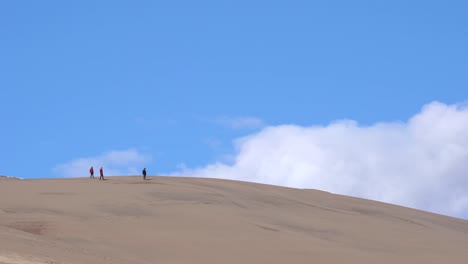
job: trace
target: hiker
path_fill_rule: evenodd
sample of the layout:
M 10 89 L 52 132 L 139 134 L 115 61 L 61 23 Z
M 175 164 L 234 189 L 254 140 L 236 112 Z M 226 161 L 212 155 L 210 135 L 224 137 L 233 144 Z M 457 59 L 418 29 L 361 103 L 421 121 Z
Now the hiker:
M 143 179 L 146 180 L 146 176 L 147 174 L 146 169 L 145 167 L 142 171 Z
M 94 170 L 92 166 L 89 171 L 90 173 L 90 179 L 94 179 Z
M 103 169 L 104 168 L 100 167 L 100 181 L 101 179 L 104 180 Z

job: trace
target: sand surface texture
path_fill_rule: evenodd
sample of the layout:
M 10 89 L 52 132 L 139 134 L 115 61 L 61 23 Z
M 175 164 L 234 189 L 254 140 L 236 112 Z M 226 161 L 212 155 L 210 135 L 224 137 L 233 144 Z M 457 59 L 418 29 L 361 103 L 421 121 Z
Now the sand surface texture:
M 1 177 L 0 182 L 0 264 L 91 263 L 204 263 L 269 263 L 385 263 L 468 264 L 468 221 L 438 215 L 382 203 L 332 194 L 314 190 L 303 190 L 240 182 L 210 179 L 151 177 L 146 182 L 139 177 L 110 177 L 103 181 L 82 178 L 43 180 L 20 180 Z

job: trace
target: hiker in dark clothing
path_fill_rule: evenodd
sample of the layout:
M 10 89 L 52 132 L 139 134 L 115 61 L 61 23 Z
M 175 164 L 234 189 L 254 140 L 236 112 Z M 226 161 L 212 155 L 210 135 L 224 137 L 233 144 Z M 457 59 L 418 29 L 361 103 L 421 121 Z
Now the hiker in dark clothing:
M 93 179 L 94 179 L 94 170 L 92 166 L 89 171 L 90 173 L 90 178 Z
M 146 176 L 147 174 L 146 169 L 145 167 L 142 171 L 143 179 L 146 180 Z
M 103 169 L 104 168 L 100 167 L 100 181 L 101 179 L 104 180 Z

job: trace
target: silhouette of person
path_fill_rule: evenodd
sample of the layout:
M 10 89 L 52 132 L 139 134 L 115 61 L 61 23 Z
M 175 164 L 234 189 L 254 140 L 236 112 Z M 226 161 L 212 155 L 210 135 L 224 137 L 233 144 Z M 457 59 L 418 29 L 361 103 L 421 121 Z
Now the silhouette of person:
M 146 176 L 147 174 L 146 169 L 145 167 L 142 171 L 143 179 L 146 180 Z
M 89 171 L 90 173 L 90 178 L 93 179 L 94 179 L 94 170 L 92 166 Z
M 101 166 L 100 169 L 100 181 L 101 179 L 104 180 L 103 168 Z

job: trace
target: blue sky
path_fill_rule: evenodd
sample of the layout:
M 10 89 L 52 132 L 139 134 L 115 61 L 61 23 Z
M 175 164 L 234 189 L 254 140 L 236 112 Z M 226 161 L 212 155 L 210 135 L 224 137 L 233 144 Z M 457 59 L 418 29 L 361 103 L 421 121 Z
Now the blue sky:
M 468 2 L 462 1 L 91 1 L 1 1 L 0 6 L 0 116 L 2 123 L 0 134 L 0 174 L 29 178 L 62 176 L 56 167 L 77 159 L 91 160 L 118 151 L 136 152 L 135 167 L 147 166 L 150 173 L 170 173 L 185 168 L 197 168 L 236 157 L 233 141 L 245 136 L 254 135 L 265 128 L 289 124 L 300 126 L 324 126 L 336 120 L 351 119 L 364 126 L 382 122 L 405 122 L 419 112 L 424 105 L 438 100 L 448 106 L 465 102 L 468 96 Z

